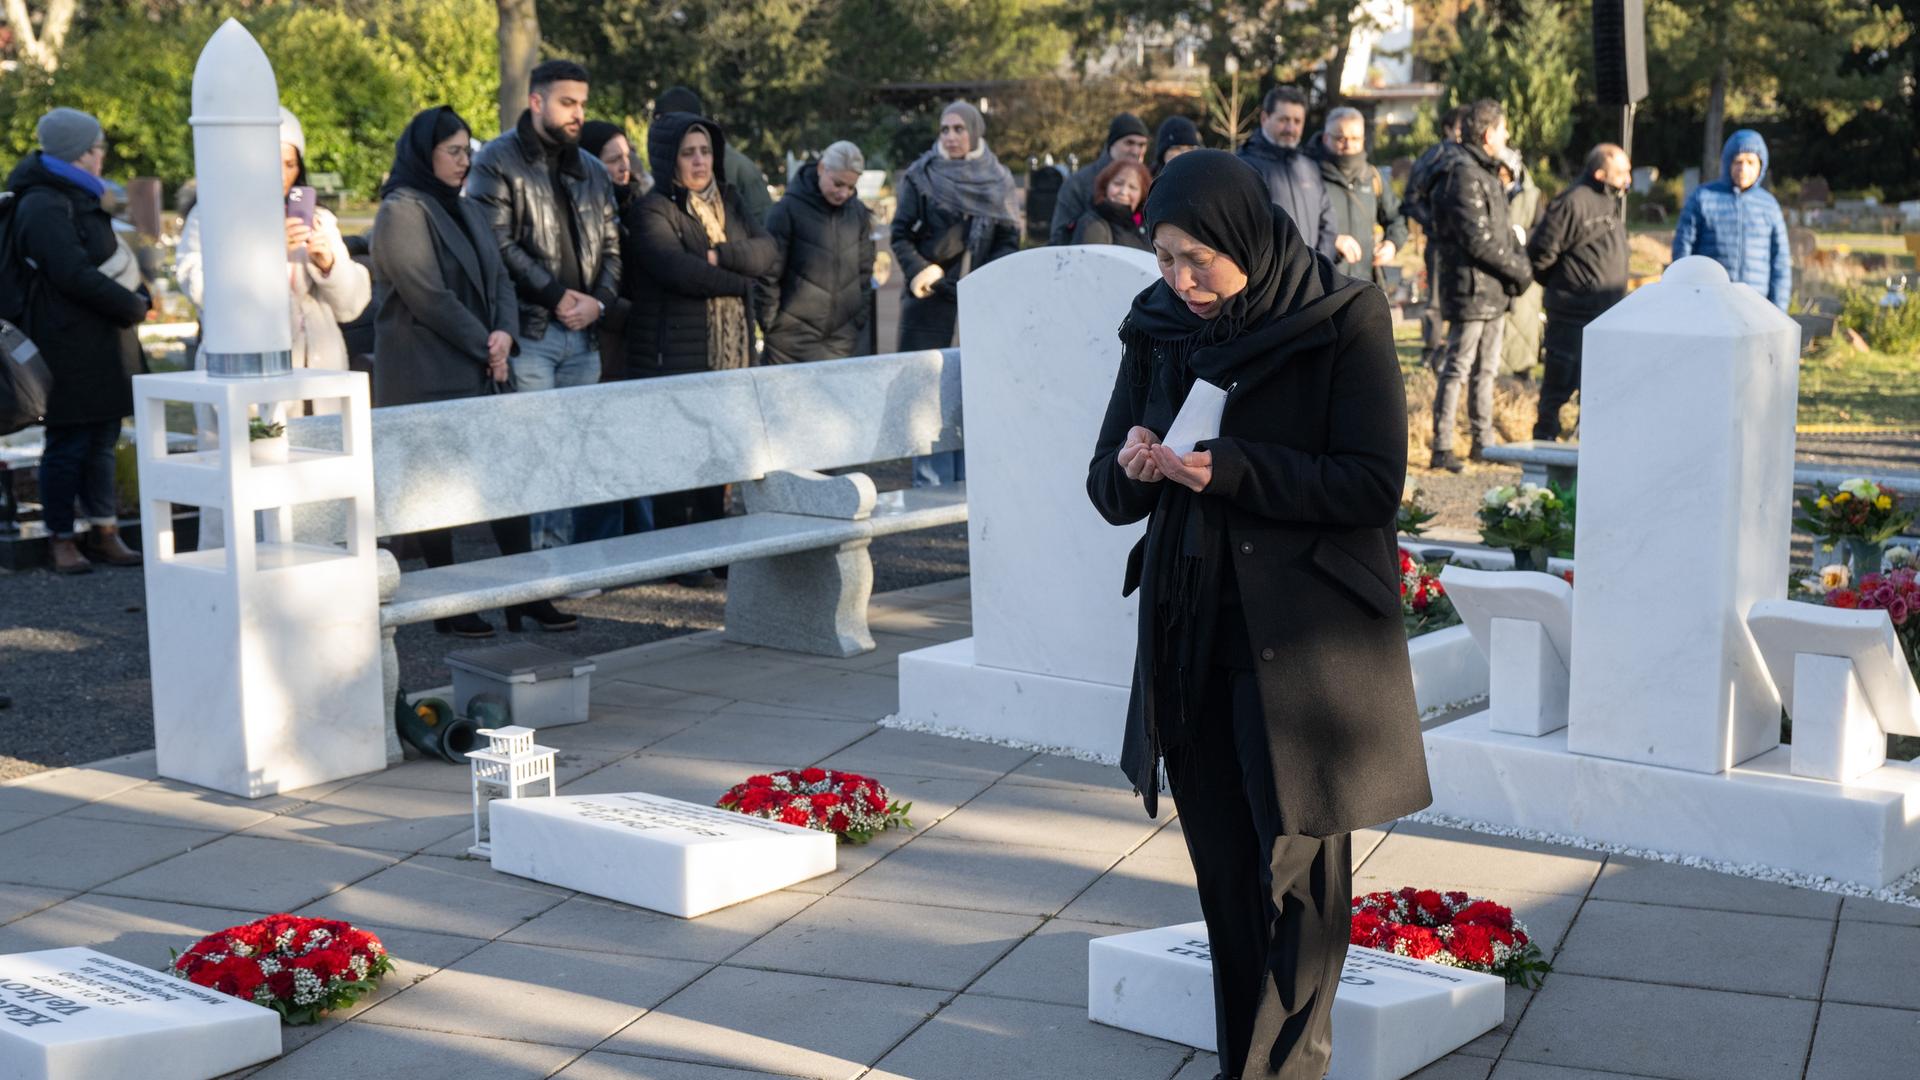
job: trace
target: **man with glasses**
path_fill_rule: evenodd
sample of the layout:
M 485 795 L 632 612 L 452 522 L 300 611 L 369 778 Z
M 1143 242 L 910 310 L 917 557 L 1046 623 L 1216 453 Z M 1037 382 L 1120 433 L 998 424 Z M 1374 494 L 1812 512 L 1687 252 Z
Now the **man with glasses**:
M 1331 202 L 1335 229 L 1336 266 L 1346 274 L 1386 288 L 1385 269 L 1407 241 L 1407 227 L 1391 184 L 1366 158 L 1364 116 L 1356 109 L 1343 105 L 1328 112 L 1322 135 L 1313 140 L 1306 153 L 1318 163 Z M 1381 237 L 1375 240 L 1375 226 L 1381 228 Z

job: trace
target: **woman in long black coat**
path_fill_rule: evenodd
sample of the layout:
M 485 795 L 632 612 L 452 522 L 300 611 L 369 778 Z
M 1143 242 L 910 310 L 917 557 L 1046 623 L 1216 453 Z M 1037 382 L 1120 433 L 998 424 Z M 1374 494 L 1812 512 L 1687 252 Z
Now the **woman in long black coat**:
M 374 404 L 382 407 L 467 398 L 506 388 L 510 381 L 508 360 L 520 331 L 515 287 L 503 264 L 485 210 L 460 195 L 472 159 L 469 126 L 449 106 L 441 106 L 418 113 L 401 134 L 374 227 L 371 245 L 379 291 L 375 324 Z M 507 610 L 508 627 L 518 631 L 523 617 L 531 617 L 545 629 L 568 629 L 578 622 L 544 601 Z M 493 522 L 493 532 L 502 554 L 531 551 L 529 521 L 518 518 Z M 454 563 L 451 530 L 437 530 L 414 537 L 430 568 Z M 464 637 L 488 637 L 495 632 L 485 618 L 471 614 L 435 621 L 436 630 Z
M 764 338 L 763 361 L 775 364 L 855 356 L 867 329 L 875 248 L 871 215 L 854 190 L 865 160 L 856 145 L 842 141 L 830 145 L 818 163 L 804 164 L 768 218 L 768 229 L 779 251 L 757 295 Z
M 1121 763 L 1154 814 L 1161 757 L 1177 799 L 1212 944 L 1219 1049 L 1224 1076 L 1319 1080 L 1331 1055 L 1331 1008 L 1350 932 L 1350 832 L 1419 810 L 1431 800 L 1398 598 L 1394 523 L 1406 466 L 1405 405 L 1386 301 L 1376 287 L 1344 277 L 1308 248 L 1252 169 L 1225 152 L 1196 150 L 1166 165 L 1147 202 L 1146 218 L 1164 279 L 1139 295 L 1121 328 L 1122 362 L 1088 475 L 1089 497 L 1116 526 L 1149 519 L 1146 535 L 1129 560 L 1123 588 L 1142 592 L 1135 678 Z M 1218 434 L 1183 455 L 1160 441 L 1198 379 L 1228 391 Z
M 51 111 L 38 125 L 42 148 L 25 155 L 13 169 L 7 183 L 16 200 L 7 225 L 14 231 L 16 256 L 38 268 L 26 272 L 21 330 L 34 340 L 54 376 L 46 411 L 46 444 L 39 475 L 56 572 L 87 573 L 92 565 L 80 549 L 75 520 L 76 499 L 83 505 L 88 520 L 87 553 L 113 565 L 139 565 L 142 559 L 118 538 L 115 456 L 123 418 L 132 413 L 131 377 L 147 370 L 136 332 L 149 307 L 146 290 L 133 274 L 120 281 L 103 271 L 120 250 L 110 216 L 100 205 L 105 186 L 99 177 L 106 150 L 100 126 L 90 115 L 64 108 Z
M 957 282 L 969 272 L 1019 249 L 1019 230 L 1013 207 L 1013 180 L 986 144 L 984 119 L 975 107 L 958 100 L 943 109 L 937 142 L 908 168 L 899 187 L 889 243 L 906 282 L 907 294 L 902 301 L 898 348 L 902 351 L 950 347 L 954 342 L 957 320 Z

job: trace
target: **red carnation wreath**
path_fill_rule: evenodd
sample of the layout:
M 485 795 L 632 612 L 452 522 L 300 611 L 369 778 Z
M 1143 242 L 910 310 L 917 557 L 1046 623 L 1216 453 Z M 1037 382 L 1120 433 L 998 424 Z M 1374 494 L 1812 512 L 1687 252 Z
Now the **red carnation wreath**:
M 753 776 L 729 789 L 717 802 L 718 807 L 769 820 L 834 833 L 842 843 L 865 844 L 881 831 L 896 827 L 912 828 L 907 816 L 912 804 L 893 801 L 884 785 L 866 776 L 817 768 L 808 768 Z
M 1350 944 L 1461 968 L 1498 975 L 1515 985 L 1536 986 L 1551 967 L 1524 927 L 1508 907 L 1458 891 L 1442 892 L 1405 887 L 1393 892 L 1375 892 L 1353 899 Z
M 193 983 L 276 1010 L 288 1025 L 311 1024 L 326 1012 L 352 1004 L 392 970 L 392 961 L 377 936 L 344 922 L 279 914 L 209 935 L 174 957 L 170 972 Z

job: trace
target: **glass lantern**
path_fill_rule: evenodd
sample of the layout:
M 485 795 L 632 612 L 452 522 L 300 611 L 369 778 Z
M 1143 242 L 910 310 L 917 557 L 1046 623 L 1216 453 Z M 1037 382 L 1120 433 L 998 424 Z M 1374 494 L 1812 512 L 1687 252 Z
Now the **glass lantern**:
M 517 726 L 507 726 L 496 729 L 480 729 L 475 733 L 487 739 L 487 747 L 468 752 L 472 775 L 474 830 L 475 843 L 467 849 L 470 855 L 491 858 L 489 806 L 496 799 L 517 799 L 537 794 L 534 788 L 544 782 L 548 798 L 555 794 L 555 750 L 534 744 L 534 729 Z

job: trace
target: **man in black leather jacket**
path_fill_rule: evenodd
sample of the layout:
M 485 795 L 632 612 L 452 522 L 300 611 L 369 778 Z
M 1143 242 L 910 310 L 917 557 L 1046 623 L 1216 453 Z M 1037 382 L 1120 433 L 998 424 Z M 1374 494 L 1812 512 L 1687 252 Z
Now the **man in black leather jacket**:
M 1498 176 L 1498 159 L 1507 146 L 1507 121 L 1501 104 L 1486 98 L 1474 103 L 1462 124 L 1460 150 L 1433 189 L 1431 212 L 1440 249 L 1438 294 L 1448 326 L 1447 349 L 1439 374 L 1432 441 L 1432 467 L 1459 471 L 1463 467 L 1453 452 L 1454 424 L 1469 372 L 1474 376 L 1468 406 L 1474 458 L 1495 441 L 1492 422 L 1494 381 L 1499 369 L 1504 314 L 1510 302 L 1533 281 L 1522 234 L 1511 222 L 1505 189 Z
M 578 146 L 589 86 L 588 71 L 572 61 L 554 60 L 542 63 L 531 73 L 529 105 L 514 128 L 486 144 L 475 157 L 465 188 L 467 196 L 484 206 L 519 301 L 521 334 L 510 365 L 517 390 L 528 391 L 592 384 L 600 379 L 600 357 L 596 328 L 601 316 L 617 302 L 622 270 L 614 191 L 605 167 Z M 589 508 L 572 531 L 560 515 L 536 515 L 536 546 L 556 546 L 578 531 L 583 539 L 598 538 L 603 529 Z
M 1270 90 L 1263 102 L 1260 126 L 1238 152 L 1238 156 L 1256 169 L 1267 185 L 1270 201 L 1286 211 L 1309 247 L 1337 263 L 1338 257 L 1335 242 L 1338 232 L 1329 195 L 1317 164 L 1299 148 L 1304 135 L 1307 106 L 1304 94 L 1296 87 L 1280 86 Z
M 1450 166 L 1452 156 L 1459 153 L 1460 124 L 1469 108 L 1465 106 L 1457 106 L 1446 113 L 1442 121 L 1442 141 L 1424 151 L 1410 168 L 1400 206 L 1403 219 L 1420 224 L 1424 237 L 1424 261 L 1427 278 L 1426 303 L 1420 317 L 1423 343 L 1422 364 L 1436 373 L 1445 352 L 1444 322 L 1438 296 L 1438 246 L 1434 238 L 1430 204 L 1432 188 Z
M 1533 438 L 1552 441 L 1561 435 L 1560 409 L 1579 388 L 1582 338 L 1586 325 L 1625 295 L 1629 272 L 1629 247 L 1624 215 L 1624 194 L 1631 181 L 1631 163 L 1621 147 L 1604 142 L 1589 152 L 1581 179 L 1552 199 L 1528 242 L 1527 252 L 1535 277 L 1543 283 L 1547 323 L 1544 340 L 1546 369 Z

